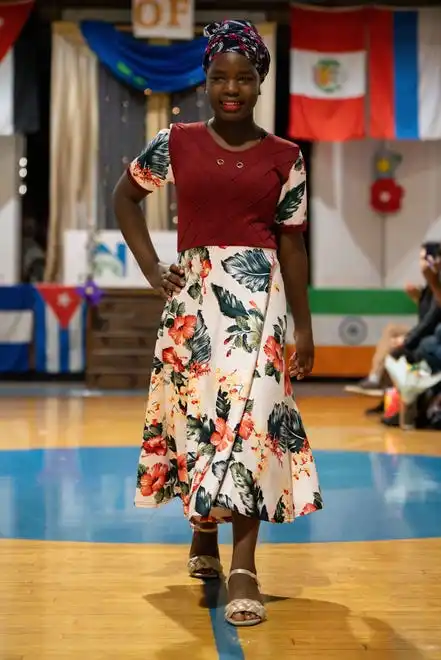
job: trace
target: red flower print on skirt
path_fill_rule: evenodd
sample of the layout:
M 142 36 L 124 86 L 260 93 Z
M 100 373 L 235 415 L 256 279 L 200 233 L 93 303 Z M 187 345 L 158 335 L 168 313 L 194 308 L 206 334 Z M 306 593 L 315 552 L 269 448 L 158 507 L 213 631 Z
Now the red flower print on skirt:
M 140 479 L 140 491 L 143 496 L 150 496 L 163 488 L 166 482 L 169 470 L 166 464 L 156 463 L 153 467 L 142 475 Z
M 186 316 L 176 317 L 174 321 L 173 326 L 167 331 L 177 345 L 184 344 L 185 341 L 193 337 L 197 320 L 196 316 L 192 315 L 188 315 Z
M 264 347 L 264 351 L 267 356 L 277 372 L 282 372 L 284 369 L 284 362 L 283 351 L 281 346 L 276 340 L 274 336 L 269 336 Z

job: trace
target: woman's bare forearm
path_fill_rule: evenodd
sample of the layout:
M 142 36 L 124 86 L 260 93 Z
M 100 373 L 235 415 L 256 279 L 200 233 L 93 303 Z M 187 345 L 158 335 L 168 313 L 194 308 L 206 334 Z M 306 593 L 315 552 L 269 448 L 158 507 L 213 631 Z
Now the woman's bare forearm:
M 279 240 L 279 258 L 286 296 L 293 317 L 296 332 L 303 332 L 312 333 L 312 326 L 308 295 L 308 260 L 303 237 L 301 232 L 281 233 Z
M 124 174 L 116 185 L 113 194 L 113 206 L 119 227 L 142 272 L 149 282 L 153 285 L 160 261 L 152 242 L 140 204 L 147 194 L 137 189 Z

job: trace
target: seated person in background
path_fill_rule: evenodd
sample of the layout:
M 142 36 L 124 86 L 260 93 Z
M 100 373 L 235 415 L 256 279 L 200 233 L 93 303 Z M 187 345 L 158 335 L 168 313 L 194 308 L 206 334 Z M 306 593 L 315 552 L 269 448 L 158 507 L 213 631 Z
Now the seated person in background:
M 405 289 L 409 297 L 417 303 L 419 320 L 418 324 L 411 330 L 402 325 L 392 323 L 386 327 L 378 344 L 372 362 L 371 374 L 357 384 L 348 386 L 344 389 L 349 392 L 374 396 L 382 396 L 388 379 L 384 367 L 386 356 L 390 354 L 397 359 L 402 355 L 406 355 L 413 363 L 416 358 L 411 356 L 424 338 L 434 334 L 436 327 L 441 321 L 441 283 L 440 279 L 441 265 L 441 247 L 439 243 L 425 243 L 420 252 L 420 270 L 427 284 L 422 289 L 409 284 Z
M 416 428 L 425 429 L 441 430 L 441 381 L 432 385 L 428 385 L 427 389 L 418 397 L 417 403 Z M 433 335 L 427 336 L 420 341 L 418 348 L 414 351 L 409 353 L 408 360 L 418 363 L 425 361 L 431 369 L 432 375 L 441 373 L 441 324 L 437 326 Z M 399 412 L 394 412 L 397 406 L 399 407 L 399 394 L 395 391 L 391 396 L 390 404 L 387 408 L 374 410 L 367 412 L 384 412 L 385 414 L 381 420 L 384 425 L 391 427 L 397 427 L 400 425 Z
M 26 215 L 23 220 L 22 227 L 22 281 L 26 283 L 40 282 L 44 280 L 45 258 L 45 254 L 38 239 L 38 228 L 34 217 L 30 215 Z
M 424 361 L 428 364 L 433 374 L 441 372 L 441 322 L 437 327 L 434 334 L 423 338 L 419 344 L 413 355 L 413 361 L 416 363 Z

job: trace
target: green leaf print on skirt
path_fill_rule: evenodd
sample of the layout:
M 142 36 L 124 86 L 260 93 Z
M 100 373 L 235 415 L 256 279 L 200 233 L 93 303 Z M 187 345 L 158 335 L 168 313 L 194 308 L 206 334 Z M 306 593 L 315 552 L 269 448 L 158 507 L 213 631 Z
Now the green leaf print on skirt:
M 230 471 L 239 496 L 245 508 L 245 515 L 251 517 L 256 517 L 264 521 L 268 521 L 268 515 L 264 501 L 263 493 L 261 487 L 257 484 L 252 472 L 241 463 L 232 463 L 230 466 Z
M 145 435 L 141 450 L 135 502 L 137 506 L 160 506 L 176 496 L 181 497 L 185 515 L 194 522 L 229 521 L 234 513 L 267 521 L 285 523 L 323 507 L 314 459 L 285 373 L 286 298 L 276 251 L 262 248 L 228 247 L 193 248 L 180 254 L 180 263 L 185 271 L 186 285 L 166 306 L 155 350 L 146 415 Z
M 187 288 L 188 295 L 194 300 L 202 304 L 205 291 L 205 280 L 211 272 L 212 267 L 209 250 L 205 247 L 198 247 L 186 250 L 185 255 L 181 261 L 181 265 L 186 266 Z
M 210 493 L 202 486 L 200 486 L 197 492 L 195 505 L 195 509 L 198 514 L 203 517 L 209 517 L 212 506 L 212 498 Z
M 240 300 L 231 292 L 215 284 L 212 284 L 212 289 L 217 299 L 221 313 L 225 316 L 234 319 L 246 318 L 248 316 L 246 308 Z
M 235 323 L 226 328 L 227 337 L 223 340 L 225 345 L 230 344 L 230 348 L 227 352 L 228 357 L 233 349 L 242 349 L 249 353 L 257 351 L 260 345 L 262 334 L 264 319 L 262 312 L 256 307 L 251 307 L 247 310 L 242 302 L 233 294 L 227 290 L 212 283 L 212 289 L 218 302 L 221 313 L 226 317 L 234 319 Z
M 252 292 L 268 292 L 271 270 L 271 263 L 264 251 L 260 249 L 255 249 L 251 250 L 246 250 L 242 253 L 239 253 L 222 261 L 222 265 L 225 271 L 229 274 L 240 284 L 244 286 Z
M 203 317 L 202 312 L 198 311 L 196 324 L 193 336 L 187 340 L 186 344 L 191 353 L 191 356 L 189 364 L 191 371 L 200 367 L 209 365 L 211 357 L 211 342 L 207 327 Z
M 296 409 L 288 407 L 286 403 L 276 403 L 274 406 L 268 419 L 268 435 L 281 451 L 284 453 L 288 452 L 297 453 L 301 452 L 307 438 L 300 415 Z

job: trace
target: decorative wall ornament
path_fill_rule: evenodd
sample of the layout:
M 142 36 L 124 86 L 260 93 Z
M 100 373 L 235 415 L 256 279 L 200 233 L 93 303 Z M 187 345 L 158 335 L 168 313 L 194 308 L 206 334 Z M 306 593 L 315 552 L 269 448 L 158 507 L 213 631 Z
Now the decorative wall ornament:
M 370 194 L 370 203 L 372 208 L 378 213 L 384 215 L 395 213 L 401 209 L 402 201 L 405 191 L 396 181 L 396 171 L 402 160 L 401 155 L 393 151 L 383 144 L 374 156 L 374 180 L 371 185 Z
M 372 207 L 375 211 L 384 215 L 395 213 L 401 209 L 401 203 L 404 192 L 403 188 L 396 183 L 393 179 L 379 179 L 371 185 L 371 195 L 370 202 Z

